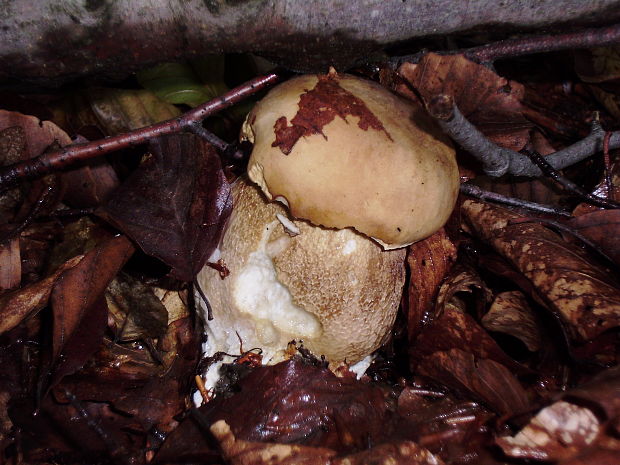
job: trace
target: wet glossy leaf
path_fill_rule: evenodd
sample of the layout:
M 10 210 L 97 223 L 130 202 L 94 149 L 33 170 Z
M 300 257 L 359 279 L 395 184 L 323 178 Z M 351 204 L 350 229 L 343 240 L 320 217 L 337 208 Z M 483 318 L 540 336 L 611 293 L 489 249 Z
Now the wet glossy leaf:
M 420 373 L 451 387 L 462 393 L 466 393 L 500 414 L 511 415 L 527 412 L 530 406 L 529 400 L 525 390 L 511 371 L 506 367 L 492 360 L 478 358 L 466 350 L 452 349 L 445 352 L 438 351 L 423 359 L 418 366 Z
M 407 257 L 407 263 L 410 273 L 407 314 L 408 334 L 409 340 L 413 340 L 419 333 L 426 322 L 433 307 L 440 285 L 456 259 L 456 248 L 447 236 L 446 232 L 442 229 L 425 240 L 417 242 L 409 247 Z
M 225 222 L 232 208 L 232 198 L 229 185 L 221 168 L 219 158 L 212 147 L 196 136 L 186 134 L 160 138 L 152 144 L 151 155 L 125 182 L 115 193 L 107 205 L 99 209 L 99 214 L 136 241 L 145 252 L 160 259 L 172 268 L 172 275 L 181 280 L 192 281 L 216 247 Z
M 525 223 L 509 224 L 517 215 L 507 210 L 477 201 L 468 200 L 463 203 L 462 210 L 466 224 L 470 230 L 512 263 L 535 287 L 555 314 L 559 315 L 574 339 L 583 341 L 592 339 L 605 331 L 620 325 L 620 292 L 608 274 L 598 266 L 592 264 L 581 249 L 565 241 L 552 231 L 537 223 Z

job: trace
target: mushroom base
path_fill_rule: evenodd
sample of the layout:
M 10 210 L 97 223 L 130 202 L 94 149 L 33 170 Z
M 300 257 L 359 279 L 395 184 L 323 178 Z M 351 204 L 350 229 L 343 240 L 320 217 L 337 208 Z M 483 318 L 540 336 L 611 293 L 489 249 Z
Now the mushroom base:
M 206 322 L 207 342 L 204 349 L 208 356 L 220 351 L 235 355 L 254 348 L 262 349 L 264 363 L 275 363 L 283 359 L 289 342 L 296 341 L 318 357 L 323 356 L 334 366 L 343 362 L 353 364 L 370 354 L 386 341 L 395 319 L 405 279 L 404 259 L 406 250 L 384 251 L 373 241 L 349 229 L 339 230 L 326 229 L 289 218 L 285 209 L 277 203 L 267 201 L 258 188 L 241 179 L 232 186 L 235 206 L 220 246 L 221 258 L 230 273 L 224 280 L 216 270 L 206 266 L 198 275 L 197 282 L 209 300 L 213 313 L 213 320 Z

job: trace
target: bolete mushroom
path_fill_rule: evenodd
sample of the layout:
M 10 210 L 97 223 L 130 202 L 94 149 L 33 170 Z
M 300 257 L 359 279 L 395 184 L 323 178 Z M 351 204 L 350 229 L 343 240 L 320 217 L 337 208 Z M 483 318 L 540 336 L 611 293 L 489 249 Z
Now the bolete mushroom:
M 459 180 L 453 148 L 422 109 L 370 81 L 347 75 L 339 75 L 332 70 L 329 74 L 300 76 L 273 88 L 249 114 L 241 134 L 254 144 L 247 173 L 256 186 L 241 177 L 233 187 L 234 208 L 218 251 L 231 274 L 223 280 L 215 270 L 205 266 L 197 280 L 212 305 L 213 319 L 207 323 L 207 352 L 239 353 L 240 339 L 245 350 L 260 346 L 266 363 L 282 360 L 288 341 L 297 340 L 317 356 L 323 355 L 334 365 L 344 361 L 354 364 L 376 350 L 386 340 L 395 319 L 405 278 L 405 246 L 432 234 L 445 223 L 456 202 Z

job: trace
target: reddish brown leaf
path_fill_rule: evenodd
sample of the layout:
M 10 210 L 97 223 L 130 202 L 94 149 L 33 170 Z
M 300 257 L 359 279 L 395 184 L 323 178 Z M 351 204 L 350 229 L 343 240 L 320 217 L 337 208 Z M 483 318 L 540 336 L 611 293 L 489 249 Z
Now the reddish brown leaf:
M 523 342 L 529 350 L 534 352 L 539 350 L 542 344 L 542 337 L 538 322 L 525 297 L 520 291 L 513 291 L 511 292 L 504 292 L 497 295 L 489 310 L 484 316 L 481 321 L 482 325 L 489 331 L 501 332 L 517 338 Z
M 192 281 L 216 247 L 226 220 L 232 210 L 232 198 L 229 185 L 221 168 L 219 158 L 212 147 L 196 136 L 185 134 L 159 138 L 153 143 L 151 149 L 152 156 L 137 169 L 114 194 L 107 205 L 99 210 L 99 214 L 134 239 L 147 254 L 157 257 L 172 267 L 172 275 L 181 280 Z
M 239 383 L 240 390 L 227 400 L 220 396 L 201 408 L 208 412 L 209 422 L 225 419 L 237 438 L 250 441 L 264 441 L 313 445 L 331 448 L 340 453 L 365 449 L 368 443 L 378 443 L 388 434 L 386 423 L 391 415 L 380 388 L 349 378 L 338 378 L 325 367 L 314 367 L 296 358 L 276 365 L 256 368 Z
M 59 276 L 65 271 L 77 265 L 82 260 L 83 256 L 78 256 L 73 258 L 60 267 L 55 273 L 37 282 L 3 295 L 0 299 L 0 334 L 12 329 L 27 317 L 30 317 L 46 306 L 55 283 Z
M 466 392 L 476 399 L 480 400 L 496 412 L 509 415 L 526 412 L 529 407 L 529 402 L 526 392 L 516 378 L 508 368 L 490 359 L 477 359 L 472 353 L 457 349 L 453 349 L 446 352 L 436 352 L 422 360 L 419 365 L 419 372 L 462 392 Z
M 453 270 L 452 274 L 441 287 L 437 298 L 436 315 L 430 324 L 426 326 L 410 349 L 411 361 L 414 364 L 421 361 L 435 352 L 443 352 L 455 348 L 464 348 L 480 359 L 491 359 L 514 370 L 524 370 L 516 362 L 507 355 L 503 351 L 481 326 L 468 314 L 461 309 L 462 303 L 458 296 L 459 293 L 471 293 L 477 290 L 483 290 L 482 305 L 486 302 L 485 288 L 479 277 L 470 270 L 459 268 Z
M 210 427 L 211 432 L 219 442 L 224 458 L 234 465 L 327 465 L 331 463 L 331 459 L 336 453 L 333 449 L 296 445 L 245 441 L 237 439 L 231 430 L 230 426 L 223 420 L 219 420 Z
M 583 235 L 597 244 L 607 256 L 620 266 L 620 210 L 608 209 L 610 210 L 600 210 L 587 213 L 581 215 L 570 219 L 568 223 L 571 228 Z
M 517 215 L 508 210 L 477 201 L 467 200 L 461 205 L 465 226 L 507 259 L 532 283 L 545 302 L 564 322 L 573 338 L 581 341 L 590 340 L 605 331 L 620 326 L 620 292 L 605 271 L 589 262 L 585 254 L 580 248 L 564 241 L 556 234 L 538 223 L 523 223 L 509 224 Z
M 533 126 L 523 117 L 521 101 L 525 91 L 522 85 L 499 76 L 485 66 L 477 64 L 467 59 L 462 55 L 440 55 L 429 53 L 422 57 L 418 64 L 404 63 L 397 71 L 418 91 L 425 103 L 430 102 L 436 95 L 443 94 L 452 96 L 460 111 L 490 139 L 501 146 L 514 150 L 521 150 L 529 139 L 529 131 Z M 407 93 L 406 87 L 402 84 L 396 89 L 402 93 Z
M 40 121 L 38 118 L 4 110 L 0 110 L 0 129 L 3 129 L 15 126 L 22 127 L 27 141 L 24 157 L 26 159 L 32 158 L 41 154 L 48 147 L 55 142 L 62 146 L 70 144 L 72 139 L 61 129 L 53 123 L 49 121 Z
M 21 277 L 21 262 L 19 238 L 14 238 L 3 244 L 0 244 L 0 294 L 4 291 L 12 289 L 20 285 Z
M 319 134 L 323 135 L 322 128 L 337 117 L 346 120 L 347 116 L 357 117 L 357 126 L 364 131 L 371 129 L 384 132 L 388 139 L 393 140 L 381 122 L 367 107 L 363 101 L 340 86 L 338 82 L 338 75 L 333 69 L 326 75 L 318 75 L 318 81 L 314 88 L 307 91 L 301 95 L 298 105 L 299 109 L 297 113 L 291 120 L 289 126 L 286 117 L 282 116 L 276 122 L 274 128 L 275 140 L 271 147 L 279 147 L 283 154 L 289 154 L 299 138 Z
M 447 236 L 443 228 L 428 238 L 411 245 L 408 250 L 407 262 L 410 272 L 408 295 L 407 320 L 409 341 L 413 341 L 420 331 L 433 307 L 440 285 L 456 259 L 456 248 Z
M 118 236 L 87 253 L 76 266 L 62 273 L 58 278 L 51 296 L 51 303 L 54 315 L 53 332 L 53 348 L 52 361 L 57 364 L 55 371 L 66 374 L 80 367 L 98 347 L 103 333 L 93 322 L 88 318 L 94 318 L 105 326 L 107 319 L 107 307 L 105 307 L 105 319 L 101 317 L 102 313 L 99 308 L 91 308 L 101 299 L 108 284 L 135 250 L 130 241 L 123 236 Z M 88 341 L 80 337 L 80 333 L 88 328 L 92 333 L 84 336 L 94 340 Z M 89 351 L 84 350 L 87 342 Z M 59 377 L 55 375 L 54 380 L 58 381 Z M 70 353 L 74 358 L 66 357 Z M 64 358 L 58 360 L 62 353 Z
M 443 461 L 425 449 L 411 441 L 405 441 L 381 444 L 364 451 L 351 454 L 341 457 L 335 457 L 336 451 L 322 447 L 313 447 L 298 445 L 244 441 L 236 438 L 229 426 L 223 419 L 211 425 L 210 430 L 220 444 L 224 457 L 234 465 L 358 465 L 375 464 L 406 465 L 443 465 Z

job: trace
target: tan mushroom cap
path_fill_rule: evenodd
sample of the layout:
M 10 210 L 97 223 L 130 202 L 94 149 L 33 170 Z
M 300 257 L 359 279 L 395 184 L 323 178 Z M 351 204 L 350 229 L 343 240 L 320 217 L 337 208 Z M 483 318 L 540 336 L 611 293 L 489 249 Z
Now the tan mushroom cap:
M 274 363 L 283 359 L 287 343 L 293 340 L 300 341 L 317 356 L 324 355 L 333 365 L 343 361 L 354 363 L 370 354 L 385 342 L 393 325 L 401 297 L 405 276 L 404 264 L 405 250 L 384 251 L 373 241 L 351 229 L 333 230 L 314 226 L 305 221 L 287 221 L 285 208 L 278 203 L 268 202 L 257 187 L 241 179 L 232 186 L 235 206 L 220 246 L 221 258 L 231 273 L 223 280 L 216 270 L 205 266 L 196 279 L 211 303 L 214 318 L 207 323 L 209 354 L 219 351 L 239 354 L 241 337 L 244 351 L 259 346 L 264 352 L 264 362 Z M 300 233 L 291 238 L 283 223 Z
M 325 76 L 307 75 L 292 79 L 274 88 L 257 104 L 248 117 L 241 135 L 255 144 L 248 166 L 249 177 L 260 186 L 269 198 L 285 201 L 296 218 L 306 219 L 317 225 L 341 229 L 351 227 L 376 240 L 387 249 L 402 247 L 431 235 L 447 221 L 456 201 L 459 185 L 459 175 L 452 146 L 423 109 L 399 97 L 376 83 L 352 76 L 331 73 Z M 337 99 L 334 118 L 324 124 L 333 103 L 334 93 Z M 276 135 L 283 127 L 287 132 L 280 132 L 279 141 Z M 307 98 L 300 107 L 301 97 Z

